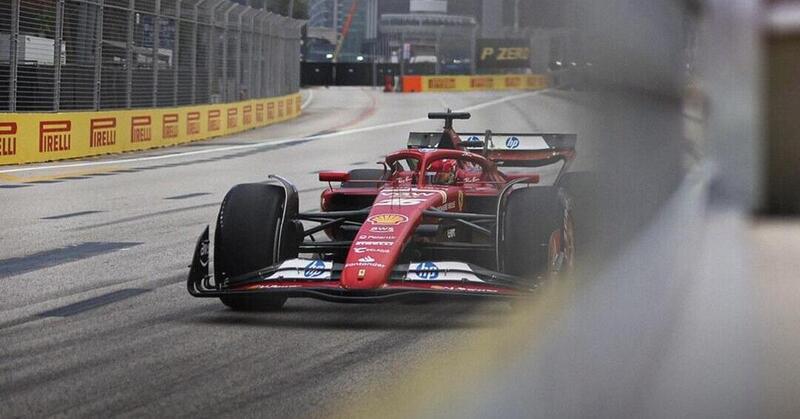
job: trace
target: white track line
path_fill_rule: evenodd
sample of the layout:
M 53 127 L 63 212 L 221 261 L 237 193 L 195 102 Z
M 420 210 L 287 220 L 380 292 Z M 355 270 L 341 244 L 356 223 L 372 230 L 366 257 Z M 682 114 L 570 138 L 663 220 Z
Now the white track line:
M 75 163 L 32 167 L 28 167 L 0 170 L 0 174 L 9 173 L 40 171 L 56 169 L 75 168 L 97 166 L 103 166 L 168 159 L 238 150 L 273 146 L 311 140 L 335 137 L 357 133 L 378 130 L 405 125 L 428 121 L 428 117 L 421 117 L 412 119 L 352 129 L 331 133 L 298 138 L 290 138 L 278 140 L 270 140 L 251 144 L 221 147 L 210 149 L 134 158 Z M 463 108 L 458 111 L 473 111 L 510 101 L 538 94 L 546 90 L 540 90 L 532 92 L 527 92 L 492 100 Z
M 309 89 L 308 92 L 308 96 L 306 100 L 301 104 L 301 109 L 305 109 L 311 102 L 313 100 L 314 94 L 313 90 Z

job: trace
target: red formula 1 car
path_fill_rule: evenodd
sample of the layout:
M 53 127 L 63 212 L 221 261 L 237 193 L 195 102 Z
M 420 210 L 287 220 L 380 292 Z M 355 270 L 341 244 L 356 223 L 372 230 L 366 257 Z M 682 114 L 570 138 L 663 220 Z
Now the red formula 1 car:
M 469 113 L 430 113 L 428 118 L 445 120 L 443 133 L 411 133 L 407 149 L 388 154 L 380 169 L 361 169 L 348 172 L 321 172 L 318 179 L 330 185 L 322 194 L 320 212 L 299 212 L 298 192 L 290 182 L 275 175 L 263 183 L 237 185 L 229 191 L 221 205 L 216 226 L 213 261 L 214 275 L 209 274 L 210 244 L 208 226 L 198 240 L 188 279 L 188 290 L 195 297 L 216 297 L 233 309 L 273 309 L 281 307 L 289 297 L 310 297 L 329 301 L 362 303 L 435 297 L 515 297 L 527 295 L 545 275 L 572 267 L 574 246 L 570 201 L 558 182 L 575 155 L 575 134 L 505 134 L 495 133 L 465 134 L 465 141 L 453 130 L 453 119 L 469 119 Z

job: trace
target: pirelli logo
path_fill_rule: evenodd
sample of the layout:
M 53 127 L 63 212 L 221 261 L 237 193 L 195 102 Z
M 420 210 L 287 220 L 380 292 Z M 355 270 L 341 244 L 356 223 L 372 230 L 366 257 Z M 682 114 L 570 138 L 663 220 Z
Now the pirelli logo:
M 194 135 L 200 133 L 200 121 L 201 117 L 200 112 L 189 112 L 187 115 L 187 135 Z
M 506 87 L 511 88 L 517 88 L 522 87 L 522 78 L 518 76 L 509 76 L 504 79 L 506 80 L 505 81 Z
M 470 88 L 486 89 L 490 89 L 494 87 L 494 79 L 490 77 L 475 77 L 470 80 Z
M 286 99 L 286 112 L 287 116 L 288 116 L 292 115 L 294 108 L 293 98 L 290 98 Z
M 11 156 L 16 155 L 17 125 L 15 122 L 0 122 L 0 156 Z
M 295 101 L 296 106 L 295 107 L 295 113 L 298 114 L 300 113 L 302 109 L 301 108 L 301 102 L 299 98 Z
M 252 124 L 252 105 L 247 105 L 243 107 L 243 125 L 248 125 Z
M 95 118 L 90 120 L 90 138 L 89 144 L 90 148 L 94 148 L 101 147 L 116 145 L 117 132 L 116 128 L 117 124 L 115 117 L 109 117 L 105 118 Z
M 270 101 L 267 105 L 267 116 L 268 120 L 271 120 L 275 118 L 275 103 Z
M 131 142 L 134 143 L 148 142 L 152 140 L 152 122 L 150 116 L 136 116 L 131 118 Z
M 162 118 L 162 138 L 166 139 L 169 138 L 177 138 L 179 131 L 179 114 L 165 114 Z
M 456 78 L 434 78 L 428 80 L 428 87 L 431 89 L 454 89 L 456 86 Z
M 54 152 L 69 151 L 71 147 L 71 121 L 67 120 L 57 120 L 55 121 L 40 121 L 39 126 L 39 152 L 43 153 L 48 152 Z
M 256 104 L 256 123 L 260 123 L 264 122 L 264 107 L 263 103 L 258 103 L 260 104 Z
M 538 77 L 532 76 L 530 76 L 526 78 L 526 86 L 529 88 L 535 88 L 542 87 L 542 80 Z
M 238 120 L 238 108 L 229 108 L 227 111 L 227 128 L 234 128 L 237 126 Z
M 220 119 L 221 115 L 221 110 L 208 110 L 208 131 L 218 131 L 221 127 L 221 123 Z
M 277 103 L 277 114 L 278 118 L 280 118 L 284 117 L 284 105 L 285 105 L 283 100 L 279 100 Z

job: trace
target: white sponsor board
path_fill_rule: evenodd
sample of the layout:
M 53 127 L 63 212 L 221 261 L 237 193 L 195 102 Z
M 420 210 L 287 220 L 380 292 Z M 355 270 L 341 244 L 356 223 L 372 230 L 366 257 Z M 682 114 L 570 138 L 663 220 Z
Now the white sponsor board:
M 411 281 L 459 281 L 476 282 L 485 283 L 472 270 L 467 263 L 460 262 L 411 262 L 406 275 L 406 280 Z
M 511 150 L 522 151 L 549 150 L 550 147 L 541 135 L 492 135 L 490 144 L 488 146 L 488 150 Z M 465 141 L 480 141 L 485 142 L 485 135 L 473 135 L 462 138 Z
M 320 260 L 292 259 L 282 263 L 277 271 L 267 278 L 270 279 L 293 279 L 304 280 L 313 279 L 317 280 L 324 279 L 330 279 L 333 266 L 333 262 L 329 262 Z

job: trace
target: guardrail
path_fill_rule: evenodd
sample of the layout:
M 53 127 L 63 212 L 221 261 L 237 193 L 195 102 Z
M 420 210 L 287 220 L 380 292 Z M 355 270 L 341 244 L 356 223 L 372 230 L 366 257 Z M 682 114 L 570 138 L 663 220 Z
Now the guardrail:
M 248 100 L 230 103 L 168 108 L 159 108 L 90 112 L 38 113 L 0 113 L 0 165 L 42 162 L 164 147 L 235 133 L 272 124 L 299 116 L 301 112 L 301 94 L 291 94 L 280 97 Z

